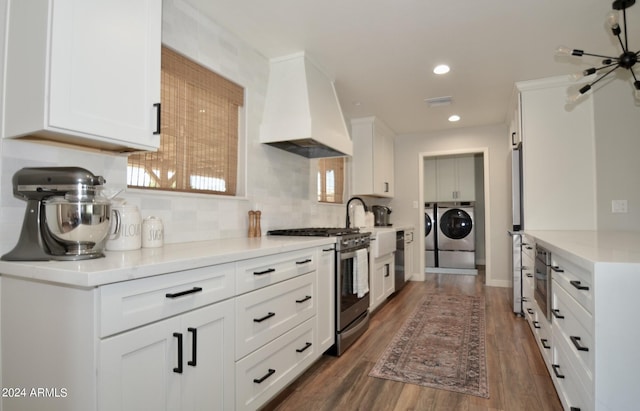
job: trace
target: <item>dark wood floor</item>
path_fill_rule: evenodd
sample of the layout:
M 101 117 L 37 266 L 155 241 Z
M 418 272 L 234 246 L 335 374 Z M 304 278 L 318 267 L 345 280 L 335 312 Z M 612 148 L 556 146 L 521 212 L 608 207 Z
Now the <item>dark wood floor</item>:
M 369 329 L 362 337 L 339 358 L 325 355 L 284 392 L 264 409 L 282 411 L 353 410 L 380 411 L 469 410 L 503 410 L 507 411 L 526 410 L 563 410 L 530 330 L 524 319 L 515 316 L 509 309 L 509 288 L 484 287 L 484 273 L 481 269 L 478 276 L 442 274 L 428 274 L 426 282 L 410 282 L 395 296 L 373 314 Z M 490 399 L 483 398 L 370 377 L 369 372 L 394 335 L 427 291 L 433 291 L 485 296 L 486 306 L 486 338 L 488 374 Z

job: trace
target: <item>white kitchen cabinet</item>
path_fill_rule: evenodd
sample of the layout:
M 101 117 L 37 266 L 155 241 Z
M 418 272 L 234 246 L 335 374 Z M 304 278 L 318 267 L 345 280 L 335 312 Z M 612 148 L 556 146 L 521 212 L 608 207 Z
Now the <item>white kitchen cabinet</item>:
M 473 155 L 457 155 L 455 156 L 444 156 L 436 158 L 437 180 L 437 201 L 451 201 L 455 202 L 466 201 L 475 201 L 475 168 Z
M 414 273 L 414 260 L 413 262 L 414 254 L 414 244 L 415 246 L 414 237 L 414 230 L 405 230 L 404 243 L 404 263 L 405 277 L 405 281 L 409 281 Z
M 587 97 L 582 101 L 572 107 L 566 106 L 567 87 L 576 85 L 563 78 L 521 82 L 516 84 L 520 99 L 522 139 L 523 195 L 524 223 L 527 230 L 592 230 L 596 228 L 596 194 L 595 139 L 593 105 L 593 95 Z
M 317 277 L 317 289 L 318 301 L 323 302 L 318 307 L 317 317 L 318 351 L 322 353 L 329 349 L 335 342 L 336 327 L 335 322 L 335 300 L 336 296 L 335 283 L 335 245 L 318 248 L 318 254 Z
M 395 291 L 395 272 L 394 253 L 391 253 L 372 260 L 370 272 L 370 312 L 372 312 L 385 302 L 388 297 Z
M 98 402 L 103 410 L 130 410 L 141 409 L 168 410 L 172 409 L 189 410 L 234 410 L 235 363 L 229 353 L 233 351 L 234 305 L 232 300 L 227 300 L 197 310 L 104 339 L 100 343 Z
M 351 119 L 351 131 L 354 148 L 352 157 L 353 165 L 352 169 L 353 177 L 353 195 L 365 195 L 390 198 L 394 196 L 394 132 L 380 120 L 374 117 Z
M 424 159 L 423 166 L 423 189 L 424 199 L 423 199 L 425 203 L 432 203 L 437 201 L 437 184 L 436 161 L 436 157 L 429 157 Z
M 124 0 L 103 1 L 93 0 L 57 0 L 21 1 L 9 0 L 4 89 L 5 93 L 3 137 L 19 137 L 31 134 L 47 139 L 117 151 L 156 150 L 159 146 L 161 26 L 162 0 L 144 0 L 132 2 Z

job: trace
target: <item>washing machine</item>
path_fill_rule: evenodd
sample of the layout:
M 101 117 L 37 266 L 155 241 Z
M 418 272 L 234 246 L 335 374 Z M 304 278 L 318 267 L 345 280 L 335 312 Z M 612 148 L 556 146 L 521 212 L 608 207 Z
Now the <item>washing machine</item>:
M 438 227 L 436 236 L 438 255 L 438 267 L 449 268 L 475 269 L 475 232 L 474 209 L 473 203 L 467 202 L 454 204 L 440 203 L 437 204 L 436 220 Z
M 436 230 L 437 227 L 435 219 L 436 213 L 436 203 L 425 203 L 424 214 L 425 243 L 425 263 L 426 267 L 437 267 L 436 254 L 436 248 L 435 244 Z

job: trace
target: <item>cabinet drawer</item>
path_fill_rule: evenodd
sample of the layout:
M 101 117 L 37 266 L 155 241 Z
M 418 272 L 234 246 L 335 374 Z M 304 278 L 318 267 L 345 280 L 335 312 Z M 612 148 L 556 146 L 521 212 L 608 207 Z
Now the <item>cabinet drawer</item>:
M 554 281 L 552 291 L 552 306 L 554 310 L 553 329 L 554 341 L 556 345 L 563 345 L 567 354 L 575 369 L 579 371 L 578 375 L 586 387 L 592 387 L 595 357 L 594 353 L 593 322 L 592 316 L 580 305 L 561 287 Z
M 533 333 L 535 340 L 544 359 L 547 364 L 551 363 L 552 355 L 551 349 L 552 343 L 551 332 L 551 328 L 549 323 L 545 316 L 538 307 L 537 304 L 533 303 L 531 309 L 534 313 L 528 317 L 529 324 Z M 530 315 L 530 312 L 526 313 Z
M 236 410 L 253 410 L 257 409 L 290 383 L 297 376 L 309 366 L 317 357 L 314 330 L 314 320 L 312 319 L 297 327 L 236 363 Z
M 230 263 L 151 277 L 106 285 L 99 288 L 100 314 L 100 338 L 165 318 L 234 296 L 234 264 Z
M 577 408 L 582 411 L 593 411 L 595 407 L 594 401 L 592 393 L 593 389 L 588 389 L 582 385 L 578 378 L 580 373 L 576 370 L 568 360 L 568 356 L 562 345 L 555 344 L 553 348 L 553 361 L 551 371 L 552 378 L 558 394 L 565 410 Z
M 261 346 L 271 341 L 292 328 L 315 315 L 317 310 L 315 272 L 314 272 L 249 293 L 236 297 L 236 359 L 240 359 Z
M 237 262 L 236 293 L 240 294 L 264 287 L 297 276 L 314 271 L 317 265 L 315 248 L 311 248 L 252 259 Z
M 535 257 L 535 246 L 533 242 L 527 242 L 523 236 L 521 250 L 522 250 L 522 254 L 523 266 L 533 268 Z
M 552 270 L 552 279 L 554 279 L 577 301 L 590 313 L 593 313 L 593 280 L 592 273 L 570 262 L 557 254 L 552 254 L 552 265 L 563 271 Z

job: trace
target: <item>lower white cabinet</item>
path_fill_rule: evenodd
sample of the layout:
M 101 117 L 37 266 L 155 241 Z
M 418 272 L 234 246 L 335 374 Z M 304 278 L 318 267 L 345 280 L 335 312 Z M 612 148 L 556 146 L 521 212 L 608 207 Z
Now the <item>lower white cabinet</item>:
M 413 275 L 414 271 L 414 260 L 413 262 L 414 254 L 414 230 L 405 230 L 404 251 L 404 264 L 405 276 L 404 280 L 409 281 Z
M 141 410 L 145 409 L 162 410 L 234 410 L 235 365 L 231 353 L 234 348 L 234 306 L 232 300 L 226 300 L 209 306 L 101 340 L 99 346 L 98 405 L 104 410 Z
M 370 271 L 370 312 L 372 312 L 382 304 L 395 290 L 395 269 L 394 254 L 392 253 L 376 258 L 372 259 Z
M 335 275 L 335 245 L 320 247 L 318 251 L 317 285 L 318 305 L 317 317 L 318 343 L 318 349 L 319 353 L 323 353 L 330 348 L 335 343 L 336 329 L 336 323 L 335 308 L 336 304 Z

